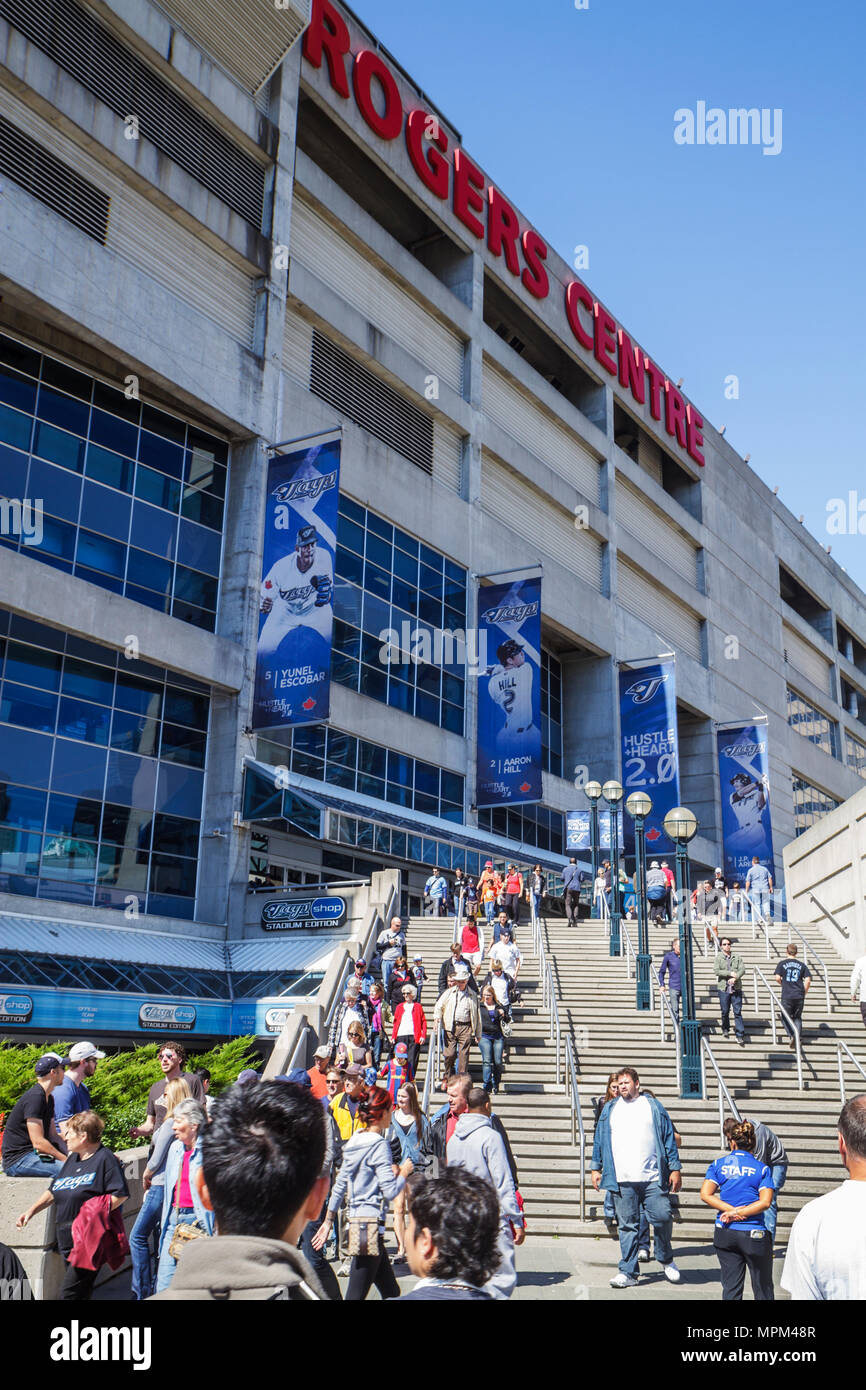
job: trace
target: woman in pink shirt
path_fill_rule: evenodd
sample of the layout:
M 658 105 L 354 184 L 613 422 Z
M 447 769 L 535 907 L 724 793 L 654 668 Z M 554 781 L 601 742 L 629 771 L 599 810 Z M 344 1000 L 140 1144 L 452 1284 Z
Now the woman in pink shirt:
M 172 1121 L 175 1138 L 167 1156 L 156 1291 L 160 1293 L 169 1287 L 177 1264 L 177 1249 L 171 1254 L 172 1243 L 178 1230 L 196 1232 L 193 1238 L 213 1235 L 214 1216 L 202 1203 L 195 1178 L 201 1167 L 201 1136 L 207 1124 L 206 1112 L 199 1102 L 191 1098 L 181 1101 L 175 1108 Z

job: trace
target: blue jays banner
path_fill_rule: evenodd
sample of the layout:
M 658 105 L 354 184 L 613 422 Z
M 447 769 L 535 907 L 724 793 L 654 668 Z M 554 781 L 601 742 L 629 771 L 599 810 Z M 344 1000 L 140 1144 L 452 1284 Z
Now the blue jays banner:
M 253 729 L 321 722 L 329 717 L 330 662 L 333 627 L 333 582 L 339 488 L 340 440 L 273 457 L 269 464 L 253 723 Z
M 479 655 L 483 664 L 479 680 L 477 753 L 477 806 L 486 807 L 539 801 L 542 795 L 540 705 L 541 578 L 537 576 L 512 583 L 488 586 L 479 591 Z
M 676 708 L 675 667 L 674 662 L 658 662 L 635 669 L 620 669 L 619 679 L 624 800 L 635 790 L 644 790 L 650 797 L 654 807 L 645 822 L 647 855 L 650 860 L 660 853 L 669 854 L 675 852 L 675 845 L 664 832 L 663 824 L 666 814 L 679 804 L 678 748 Z M 634 821 L 627 813 L 624 818 L 625 854 L 635 856 Z
M 774 862 L 769 797 L 767 730 L 763 725 L 747 724 L 717 730 L 718 759 L 721 790 L 724 873 L 729 882 L 738 879 L 742 883 L 755 855 L 772 873 Z
M 591 812 L 571 811 L 567 813 L 566 830 L 566 851 L 569 853 L 592 849 L 591 828 Z M 605 802 L 599 807 L 599 843 L 598 848 L 602 851 L 609 853 L 611 849 L 611 826 L 609 810 Z M 618 846 L 622 847 L 622 810 L 617 817 L 619 832 Z

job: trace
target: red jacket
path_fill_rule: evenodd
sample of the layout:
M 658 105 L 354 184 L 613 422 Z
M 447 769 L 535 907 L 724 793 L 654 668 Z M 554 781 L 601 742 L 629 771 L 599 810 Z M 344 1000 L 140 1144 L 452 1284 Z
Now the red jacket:
M 84 1203 L 72 1224 L 73 1247 L 67 1262 L 79 1269 L 97 1270 L 106 1262 L 113 1270 L 119 1268 L 130 1253 L 130 1249 L 123 1222 L 122 1208 L 111 1209 L 111 1194 L 105 1194 L 90 1199 Z
M 424 1043 L 427 1036 L 427 1021 L 422 1006 L 416 1002 L 410 1005 L 413 1011 L 414 1040 L 418 1044 Z M 396 1044 L 403 1013 L 407 1005 L 402 1003 L 395 1008 L 392 1036 L 392 1041 Z

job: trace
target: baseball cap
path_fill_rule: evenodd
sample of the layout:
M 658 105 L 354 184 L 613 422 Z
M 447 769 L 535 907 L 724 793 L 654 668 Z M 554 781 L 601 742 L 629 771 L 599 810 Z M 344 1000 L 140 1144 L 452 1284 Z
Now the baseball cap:
M 413 958 L 416 961 L 422 961 L 424 957 L 420 954 L 415 954 Z
M 512 925 L 508 922 L 501 925 L 501 935 L 506 935 L 510 936 L 512 933 Z
M 331 1050 L 327 1045 L 323 1045 L 315 1050 L 314 1057 L 319 1058 L 330 1058 Z
M 365 959 L 360 957 L 355 962 L 356 966 L 366 966 L 367 963 Z
M 94 1044 L 88 1041 L 82 1041 L 73 1045 L 69 1050 L 68 1059 L 71 1064 L 75 1065 L 82 1061 L 92 1057 L 100 1060 L 105 1058 L 106 1054 L 96 1048 Z
M 512 638 L 502 643 L 497 649 L 497 658 L 503 665 L 506 660 L 524 650 L 523 645 Z
M 364 1075 L 364 1070 L 356 1063 L 352 1063 L 344 1069 L 343 1075 L 353 1080 L 361 1079 Z
M 485 862 L 485 868 L 492 868 L 493 866 L 493 862 L 489 860 Z
M 251 1084 L 260 1080 L 259 1073 L 253 1069 L 249 1068 L 245 1068 L 240 1071 L 236 1080 L 236 1084 L 243 1085 Z
M 455 968 L 454 973 L 455 979 L 461 979 L 468 980 L 469 976 L 469 971 L 467 966 L 463 964 L 458 964 Z
M 377 1082 L 377 1074 L 375 1066 L 372 1066 L 365 1069 L 364 1074 L 364 1078 L 367 1085 L 371 1087 L 375 1086 Z
M 41 1077 L 45 1076 L 58 1067 L 62 1065 L 62 1060 L 57 1054 L 51 1053 L 46 1053 L 37 1060 L 34 1070 L 37 1077 Z
M 653 860 L 650 867 L 654 869 L 660 868 L 659 867 L 659 862 L 654 860 Z
M 304 1087 L 310 1089 L 312 1084 L 311 1079 L 306 1071 L 301 1069 L 294 1069 L 286 1074 L 280 1074 L 274 1078 L 275 1081 L 286 1082 Z
M 319 538 L 315 526 L 311 525 L 307 525 L 298 530 L 296 544 L 299 546 L 317 542 Z
M 395 1048 L 395 1055 L 397 1056 L 404 1057 L 408 1055 L 408 1046 L 404 1043 L 398 1043 Z

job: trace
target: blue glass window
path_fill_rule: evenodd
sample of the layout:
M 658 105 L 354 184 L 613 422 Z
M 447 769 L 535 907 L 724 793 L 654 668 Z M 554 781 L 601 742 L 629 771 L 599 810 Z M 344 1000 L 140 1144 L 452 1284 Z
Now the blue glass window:
M 41 830 L 45 816 L 47 794 L 35 788 L 5 785 L 0 792 L 0 824 L 31 830 Z
M 4 685 L 0 702 L 0 721 L 32 729 L 53 733 L 57 714 L 57 696 L 51 692 L 15 685 L 7 681 Z
M 5 368 L 0 371 L 0 401 L 12 406 L 21 411 L 32 414 L 35 406 L 36 396 L 36 384 L 30 379 L 9 368 Z
M 29 448 L 32 430 L 32 416 L 0 404 L 0 440 L 19 449 L 25 450 Z
M 109 730 L 111 719 L 111 711 L 109 707 L 64 697 L 60 702 L 60 708 L 57 731 L 61 735 L 83 741 L 107 746 L 109 739 Z
M 93 531 L 108 535 L 119 541 L 126 542 L 128 537 L 131 507 L 130 499 L 121 492 L 87 481 L 84 485 L 81 509 L 81 525 Z M 122 566 L 119 573 L 123 573 Z

